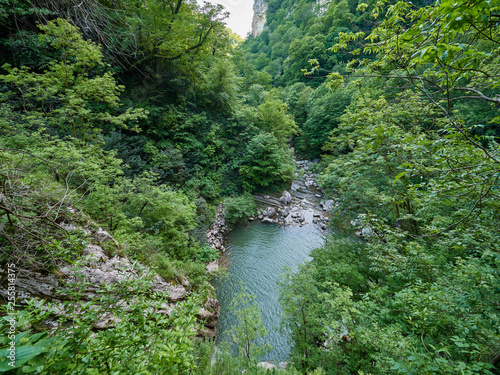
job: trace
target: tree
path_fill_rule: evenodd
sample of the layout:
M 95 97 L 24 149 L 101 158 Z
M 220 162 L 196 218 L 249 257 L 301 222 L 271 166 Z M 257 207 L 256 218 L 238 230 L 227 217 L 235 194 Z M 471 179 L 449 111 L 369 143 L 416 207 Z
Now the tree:
M 263 324 L 261 311 L 255 302 L 255 296 L 240 291 L 231 302 L 230 310 L 237 318 L 238 323 L 231 330 L 229 334 L 231 341 L 236 345 L 239 355 L 249 361 L 258 361 L 262 355 L 266 353 L 272 349 L 269 344 L 265 344 L 261 341 L 266 338 L 268 333 Z
M 291 180 L 293 173 L 293 167 L 291 158 L 284 149 L 280 147 L 276 138 L 272 134 L 261 132 L 253 137 L 249 142 L 246 148 L 239 171 L 244 179 L 243 185 L 249 190 L 253 190 L 260 186 L 268 186 L 273 183 Z
M 111 73 L 93 74 L 95 70 L 104 67 L 103 56 L 99 47 L 90 41 L 84 40 L 76 28 L 61 18 L 39 27 L 44 33 L 40 38 L 47 41 L 59 54 L 58 60 L 54 62 L 42 73 L 37 73 L 26 67 L 17 68 L 5 63 L 3 67 L 8 73 L 0 76 L 0 80 L 9 87 L 10 91 L 1 100 L 14 100 L 18 110 L 33 127 L 42 128 L 48 127 L 50 131 L 68 133 L 85 141 L 92 139 L 105 123 L 127 128 L 127 124 L 146 117 L 145 110 L 130 108 L 119 114 L 112 114 L 111 111 L 119 111 L 120 103 L 119 94 L 125 88 L 117 84 Z M 138 127 L 131 127 L 132 130 L 139 131 Z
M 163 0 L 159 1 L 153 0 L 141 1 L 129 0 L 127 4 L 127 10 L 134 16 L 132 20 L 132 27 L 137 35 L 139 47 L 145 54 L 133 66 L 139 67 L 156 59 L 161 60 L 173 61 L 181 59 L 191 54 L 201 54 L 206 55 L 210 53 L 217 43 L 217 38 L 220 38 L 224 30 L 223 20 L 228 16 L 221 5 L 206 3 L 201 6 L 194 2 L 187 2 L 183 0 Z
M 383 9 L 378 5 L 373 8 L 372 14 L 376 19 L 380 12 L 386 11 L 388 16 L 365 38 L 364 53 L 377 54 L 377 59 L 353 59 L 349 65 L 359 67 L 355 75 L 363 77 L 375 76 L 401 80 L 410 84 L 427 100 L 440 110 L 449 122 L 448 128 L 458 133 L 476 147 L 480 149 L 495 163 L 499 162 L 494 150 L 490 149 L 470 134 L 470 129 L 453 114 L 453 105 L 458 102 L 474 100 L 489 102 L 498 105 L 500 101 L 494 90 L 498 87 L 498 81 L 495 77 L 499 74 L 500 44 L 500 34 L 495 22 L 500 3 L 487 1 L 466 1 L 458 3 L 449 0 L 445 0 L 434 6 L 419 7 L 406 2 L 398 2 Z M 339 42 L 331 50 L 336 51 L 347 47 L 351 41 L 365 37 L 363 32 L 357 33 L 339 33 Z M 330 77 L 333 83 L 343 80 L 338 73 L 332 73 Z M 498 123 L 500 117 L 489 118 L 491 122 Z M 352 55 L 361 53 L 357 49 Z
M 293 118 L 293 116 L 288 113 L 287 105 L 279 99 L 267 99 L 265 102 L 258 106 L 258 125 L 261 129 L 274 135 L 281 147 L 285 146 L 286 142 L 292 135 L 296 135 L 298 132 L 298 127 Z

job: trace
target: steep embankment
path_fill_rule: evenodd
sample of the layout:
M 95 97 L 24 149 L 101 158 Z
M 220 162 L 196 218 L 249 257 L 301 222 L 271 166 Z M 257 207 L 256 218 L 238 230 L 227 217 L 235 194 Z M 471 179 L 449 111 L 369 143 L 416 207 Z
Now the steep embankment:
M 134 293 L 121 296 L 120 285 L 134 282 L 139 280 L 146 281 L 146 293 L 150 295 L 165 296 L 167 301 L 157 305 L 157 297 L 151 299 L 151 313 L 159 313 L 168 317 L 174 314 L 180 304 L 191 295 L 189 279 L 184 278 L 181 283 L 168 282 L 151 269 L 126 257 L 117 255 L 109 256 L 109 251 L 103 250 L 111 243 L 117 247 L 118 243 L 108 232 L 90 225 L 83 229 L 69 223 L 61 225 L 69 232 L 79 231 L 87 233 L 87 241 L 81 257 L 76 257 L 49 273 L 26 268 L 22 265 L 16 266 L 16 277 L 14 285 L 16 294 L 16 301 L 21 307 L 32 303 L 31 298 L 41 303 L 42 309 L 50 314 L 33 328 L 39 331 L 62 329 L 65 316 L 69 316 L 70 310 L 77 311 L 83 316 L 86 312 L 84 305 L 92 302 L 95 309 L 103 309 L 90 329 L 100 330 L 114 327 L 125 318 L 116 316 L 111 308 L 101 305 L 99 296 L 105 289 L 116 294 L 116 306 L 134 306 Z M 202 326 L 198 331 L 198 335 L 211 338 L 215 337 L 215 326 L 220 310 L 218 301 L 209 295 L 199 309 L 197 316 Z M 9 291 L 7 283 L 6 270 L 0 270 L 3 283 L 0 288 L 0 295 L 7 301 Z M 78 294 L 72 293 L 78 289 Z

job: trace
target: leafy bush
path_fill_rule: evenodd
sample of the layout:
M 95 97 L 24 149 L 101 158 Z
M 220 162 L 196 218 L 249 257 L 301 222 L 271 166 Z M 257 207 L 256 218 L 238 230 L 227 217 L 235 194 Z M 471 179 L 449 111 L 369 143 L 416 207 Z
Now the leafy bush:
M 224 203 L 223 203 L 225 215 L 225 219 L 228 224 L 232 225 L 241 220 L 243 220 L 257 213 L 257 209 L 254 198 L 251 194 L 247 193 L 240 196 L 225 199 Z

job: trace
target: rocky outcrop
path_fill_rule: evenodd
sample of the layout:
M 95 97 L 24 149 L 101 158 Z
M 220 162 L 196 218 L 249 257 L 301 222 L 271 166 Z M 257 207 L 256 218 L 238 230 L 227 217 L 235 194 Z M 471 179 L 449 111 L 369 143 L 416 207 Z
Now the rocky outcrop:
M 322 16 L 325 14 L 329 7 L 332 2 L 332 0 L 316 0 L 316 2 L 313 7 L 313 12 L 318 16 Z
M 149 268 L 136 262 L 132 263 L 128 258 L 118 256 L 108 257 L 100 245 L 90 244 L 85 247 L 82 260 L 75 265 L 61 267 L 50 274 L 24 269 L 18 269 L 16 280 L 16 303 L 23 304 L 32 298 L 50 302 L 54 307 L 53 314 L 66 316 L 67 312 L 63 306 L 63 302 L 72 298 L 64 292 L 65 288 L 83 287 L 80 299 L 84 302 L 98 298 L 98 293 L 110 286 L 118 284 L 122 281 L 133 279 L 145 279 L 150 280 L 148 286 L 150 293 L 167 294 L 168 303 L 163 303 L 157 312 L 169 315 L 176 309 L 176 303 L 185 299 L 188 294 L 189 281 L 184 279 L 181 286 L 168 282 Z M 215 324 L 220 312 L 217 301 L 209 297 L 205 304 L 202 319 L 208 329 L 214 331 Z M 94 325 L 94 329 L 106 329 L 118 324 L 121 320 L 109 314 L 104 314 Z M 0 295 L 5 299 L 8 295 L 7 287 L 3 284 L 0 288 Z M 117 303 L 123 306 L 129 306 L 135 302 L 131 300 L 121 300 Z M 4 279 L 5 270 L 0 269 L 0 279 Z M 108 241 L 114 241 L 110 234 Z M 207 331 L 210 338 L 213 334 Z M 198 334 L 203 335 L 204 330 Z M 151 307 L 155 303 L 151 301 Z
M 263 0 L 255 0 L 253 8 L 254 13 L 252 21 L 252 37 L 256 37 L 265 29 L 266 25 L 266 13 L 268 6 L 267 2 Z
M 103 243 L 111 241 L 115 243 L 115 245 L 118 245 L 118 242 L 106 231 L 105 231 L 101 228 L 99 228 L 97 232 L 95 234 L 95 238 L 99 243 Z
M 262 220 L 262 223 L 265 224 L 272 224 L 277 223 L 274 220 L 268 217 L 264 217 Z
M 207 232 L 206 237 L 208 245 L 213 248 L 221 252 L 225 252 L 225 248 L 224 243 L 228 228 L 225 222 L 225 218 L 224 209 L 222 203 L 216 208 L 216 215 L 215 220 L 211 228 Z
M 224 244 L 227 233 L 229 229 L 225 222 L 225 216 L 223 204 L 221 202 L 216 210 L 216 215 L 215 220 L 211 228 L 206 233 L 207 244 L 214 249 L 223 254 L 226 250 Z M 206 271 L 210 274 L 215 273 L 219 270 L 219 264 L 218 260 L 209 263 L 206 267 Z

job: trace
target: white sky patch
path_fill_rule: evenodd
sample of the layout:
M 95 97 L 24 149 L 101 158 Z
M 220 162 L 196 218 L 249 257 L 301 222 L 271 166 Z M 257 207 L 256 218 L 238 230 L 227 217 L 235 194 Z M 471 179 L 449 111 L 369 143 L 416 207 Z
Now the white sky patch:
M 251 24 L 253 16 L 253 8 L 254 0 L 210 0 L 207 2 L 222 4 L 230 14 L 228 18 L 224 21 L 231 30 L 246 39 L 247 34 L 251 31 Z M 199 4 L 203 4 L 203 0 L 197 0 Z

